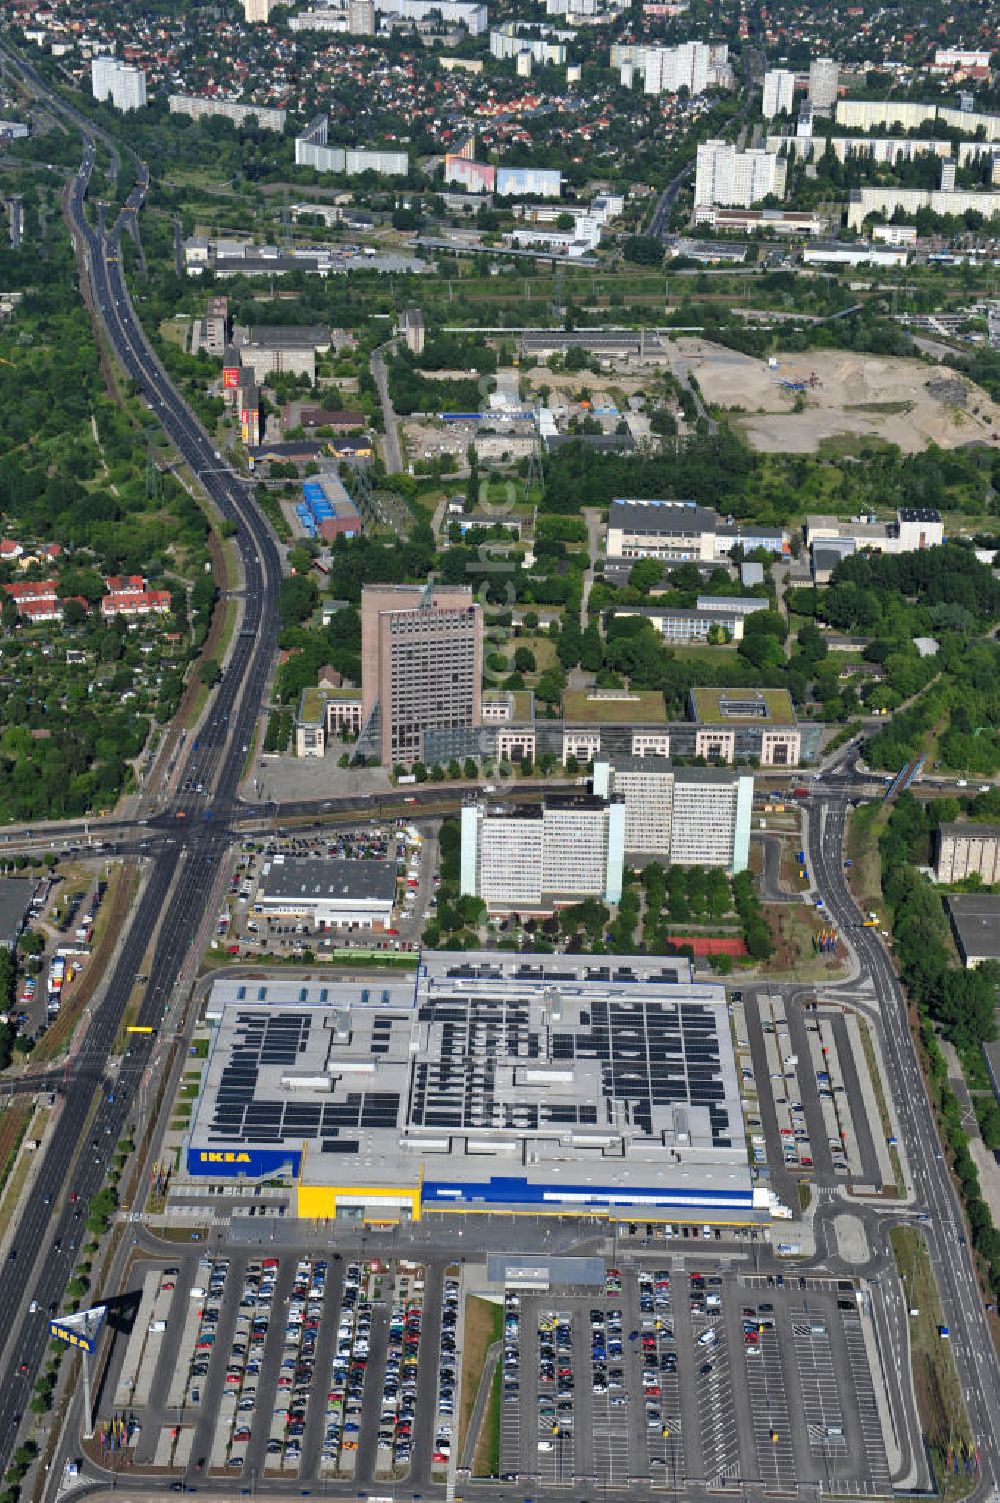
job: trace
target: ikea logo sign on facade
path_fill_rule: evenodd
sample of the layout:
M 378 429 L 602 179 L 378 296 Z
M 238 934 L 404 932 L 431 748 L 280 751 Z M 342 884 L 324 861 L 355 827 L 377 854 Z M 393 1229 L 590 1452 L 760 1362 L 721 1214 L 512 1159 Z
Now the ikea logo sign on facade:
M 190 1146 L 187 1153 L 187 1170 L 190 1175 L 211 1178 L 238 1178 L 257 1179 L 286 1172 L 298 1176 L 302 1155 L 300 1150 L 282 1148 L 212 1149 Z

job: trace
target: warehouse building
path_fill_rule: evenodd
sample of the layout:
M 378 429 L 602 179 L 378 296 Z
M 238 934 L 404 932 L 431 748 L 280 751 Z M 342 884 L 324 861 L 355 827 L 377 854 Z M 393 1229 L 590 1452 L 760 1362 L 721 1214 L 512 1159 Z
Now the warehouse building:
M 947 883 L 959 882 L 973 875 L 980 877 L 984 885 L 992 885 L 1000 880 L 1000 825 L 968 822 L 946 822 L 939 826 L 936 839 L 936 857 L 934 874 L 937 881 Z
M 1000 961 L 1000 895 L 988 893 L 950 894 L 946 899 L 946 906 L 957 947 L 966 968 L 971 970 L 988 961 Z
M 296 1185 L 299 1217 L 352 1222 L 416 1220 L 431 1213 L 488 1212 L 751 1224 L 789 1215 L 769 1190 L 755 1186 L 748 1163 L 725 991 L 721 985 L 692 983 L 686 961 L 665 958 L 425 952 L 415 978 L 386 984 L 219 981 L 206 1009 L 217 1027 L 185 1151 L 188 1175 L 200 1181 L 285 1177 Z
M 320 930 L 340 928 L 383 930 L 391 926 L 396 890 L 396 872 L 394 862 L 356 859 L 323 859 L 288 857 L 278 854 L 265 864 L 253 905 L 254 913 L 276 923 L 301 923 Z
M 0 947 L 13 953 L 23 929 L 28 908 L 37 886 L 33 881 L 22 878 L 2 878 L 0 882 Z

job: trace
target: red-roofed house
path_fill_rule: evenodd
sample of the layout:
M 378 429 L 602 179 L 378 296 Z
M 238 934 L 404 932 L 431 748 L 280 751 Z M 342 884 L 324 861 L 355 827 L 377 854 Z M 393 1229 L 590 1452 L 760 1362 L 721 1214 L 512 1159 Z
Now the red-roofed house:
M 142 592 L 146 590 L 146 579 L 142 576 L 131 575 L 133 576 L 108 576 L 105 580 L 106 586 L 110 593 L 133 592 Z
M 121 590 L 112 592 L 101 600 L 101 613 L 106 620 L 119 615 L 129 617 L 170 613 L 170 591 L 142 590 Z
M 63 609 L 61 601 L 53 596 L 48 598 L 19 601 L 17 607 L 19 616 L 35 623 L 58 621 L 63 620 Z
M 0 542 L 0 560 L 5 561 L 13 560 L 21 556 L 23 552 L 22 545 L 15 541 L 10 539 L 2 539 Z
M 3 589 L 6 594 L 17 602 L 18 606 L 26 602 L 49 600 L 55 601 L 57 594 L 57 581 L 50 580 L 4 584 Z

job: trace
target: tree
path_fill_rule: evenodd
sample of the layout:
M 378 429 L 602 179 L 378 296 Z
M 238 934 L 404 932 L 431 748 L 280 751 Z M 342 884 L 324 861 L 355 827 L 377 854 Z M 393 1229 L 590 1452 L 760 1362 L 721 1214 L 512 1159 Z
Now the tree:
M 658 266 L 662 264 L 664 255 L 664 247 L 661 241 L 654 237 L 643 235 L 636 235 L 626 238 L 623 247 L 623 253 L 626 260 L 638 265 L 651 266 Z
M 198 671 L 200 680 L 205 685 L 210 688 L 217 684 L 222 679 L 222 671 L 218 662 L 213 659 L 206 659 L 201 663 Z
M 523 673 L 530 673 L 536 670 L 536 659 L 534 653 L 525 646 L 518 646 L 514 654 L 514 666 L 517 671 Z
M 467 780 L 473 780 L 477 778 L 478 774 L 477 765 L 473 757 L 466 757 L 463 764 L 462 775 Z

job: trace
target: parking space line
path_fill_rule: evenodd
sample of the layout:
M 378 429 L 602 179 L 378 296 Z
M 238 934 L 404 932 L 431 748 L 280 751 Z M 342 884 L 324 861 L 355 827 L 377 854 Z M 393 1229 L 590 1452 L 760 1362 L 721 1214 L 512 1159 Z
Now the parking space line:
M 842 1328 L 847 1350 L 860 1427 L 860 1448 L 866 1462 L 872 1483 L 879 1489 L 888 1487 L 890 1478 L 884 1440 L 860 1317 L 857 1308 L 842 1312 Z

